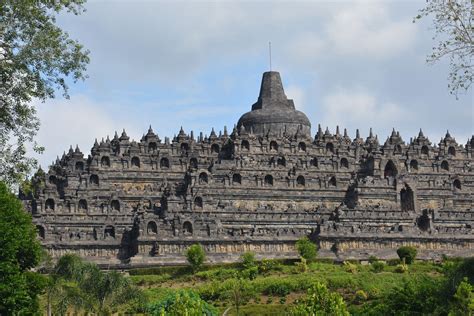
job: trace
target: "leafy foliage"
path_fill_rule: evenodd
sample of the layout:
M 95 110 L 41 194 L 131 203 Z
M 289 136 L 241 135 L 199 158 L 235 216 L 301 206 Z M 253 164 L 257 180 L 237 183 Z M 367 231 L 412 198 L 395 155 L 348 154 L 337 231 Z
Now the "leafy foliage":
M 208 316 L 217 316 L 218 312 L 216 308 L 203 300 L 195 292 L 188 290 L 180 290 L 170 294 L 164 299 L 160 301 L 152 303 L 148 306 L 147 311 L 149 314 L 158 316 L 167 315 L 171 315 Z
M 117 271 L 101 271 L 97 265 L 85 262 L 76 255 L 68 254 L 59 259 L 50 276 L 50 285 L 47 290 L 48 306 L 58 314 L 64 314 L 69 310 L 92 312 L 98 314 L 109 314 L 115 311 L 117 307 L 127 304 L 136 302 L 137 310 L 146 303 L 142 292 L 131 283 L 130 279 L 126 278 Z
M 4 183 L 0 181 L 0 298 L 0 315 L 23 314 L 31 313 L 37 310 L 37 298 L 46 284 L 46 280 L 41 276 L 28 270 L 34 267 L 39 263 L 41 256 L 41 247 L 36 237 L 37 234 L 36 229 L 31 220 L 31 216 L 24 211 L 21 202 L 12 194 Z
M 470 0 L 458 0 L 454 1 L 440 0 L 427 0 L 427 5 L 419 13 L 413 21 L 432 15 L 435 33 L 433 39 L 439 40 L 437 45 L 427 59 L 428 63 L 435 63 L 444 58 L 449 58 L 450 64 L 449 82 L 448 87 L 451 94 L 457 95 L 459 91 L 468 91 L 472 84 L 474 73 L 474 66 L 472 62 L 472 57 L 474 50 L 474 39 L 473 32 L 474 28 L 472 14 L 473 16 L 473 2 Z
M 76 15 L 82 13 L 85 0 L 72 0 L 50 1 L 46 0 L 28 1 L 5 0 L 0 2 L 0 22 L 1 28 L 0 43 L 0 179 L 10 184 L 16 184 L 36 166 L 36 160 L 26 156 L 26 144 L 34 141 L 39 125 L 35 107 L 31 103 L 34 99 L 44 101 L 55 96 L 55 90 L 60 90 L 64 96 L 68 98 L 68 90 L 67 79 L 71 78 L 73 82 L 84 79 L 86 66 L 89 61 L 88 52 L 76 41 L 70 39 L 68 34 L 56 25 L 56 15 L 64 10 Z M 42 152 L 43 148 L 34 143 L 33 148 L 38 152 Z
M 255 253 L 251 252 L 245 252 L 240 256 L 240 260 L 242 267 L 242 268 L 246 269 L 256 267 Z
M 381 261 L 376 261 L 371 264 L 371 266 L 372 270 L 377 273 L 381 272 L 383 271 L 385 267 L 385 263 Z
M 320 283 L 316 283 L 313 287 L 309 289 L 307 297 L 297 304 L 290 312 L 291 315 L 325 315 L 344 316 L 349 315 L 343 298 L 337 293 L 329 291 L 326 286 Z
M 202 265 L 205 259 L 205 252 L 203 248 L 200 244 L 194 244 L 187 249 L 186 253 L 186 257 L 193 270 L 193 271 L 197 271 Z
M 296 247 L 299 253 L 299 255 L 307 260 L 312 260 L 316 257 L 317 251 L 316 245 L 307 238 L 309 237 L 303 237 L 296 242 Z
M 397 253 L 401 261 L 407 263 L 405 264 L 410 264 L 414 262 L 415 259 L 417 254 L 417 250 L 415 247 L 407 246 L 403 246 L 397 249 Z

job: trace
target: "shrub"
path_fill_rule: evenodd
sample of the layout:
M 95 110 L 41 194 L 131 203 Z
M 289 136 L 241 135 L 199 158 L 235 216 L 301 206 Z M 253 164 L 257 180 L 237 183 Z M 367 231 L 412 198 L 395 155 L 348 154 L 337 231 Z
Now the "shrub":
M 290 310 L 290 315 L 329 315 L 348 316 L 349 314 L 347 310 L 346 305 L 342 297 L 338 293 L 329 291 L 326 286 L 320 283 L 316 283 L 313 287 L 308 290 L 308 295 Z
M 254 266 L 249 268 L 248 268 L 241 271 L 241 273 L 242 277 L 248 279 L 253 280 L 257 277 L 258 273 L 258 267 Z
M 279 263 L 277 261 L 269 259 L 263 259 L 260 263 L 258 267 L 259 273 L 263 274 L 267 274 L 268 272 L 281 269 L 281 267 Z
M 365 291 L 361 290 L 357 290 L 354 297 L 354 301 L 357 305 L 358 304 L 362 303 L 368 299 L 368 295 Z
M 252 268 L 256 266 L 255 255 L 255 253 L 251 252 L 244 252 L 240 257 L 240 261 L 243 269 L 247 269 Z
M 356 265 L 348 261 L 344 261 L 343 264 L 346 272 L 352 273 L 353 274 L 357 273 L 358 270 Z
M 400 273 L 406 273 L 408 270 L 408 265 L 403 263 L 399 264 L 398 264 L 395 269 L 395 272 Z
M 403 261 L 407 264 L 411 264 L 415 259 L 417 254 L 417 250 L 415 247 L 407 246 L 403 246 L 399 248 L 398 247 L 397 253 L 401 261 Z
M 371 264 L 375 262 L 379 261 L 377 257 L 372 255 L 368 258 L 369 263 L 371 263 Z
M 198 270 L 202 265 L 205 259 L 205 254 L 204 250 L 200 244 L 194 244 L 187 249 L 186 253 L 186 257 L 194 272 Z
M 195 292 L 187 290 L 181 290 L 167 296 L 166 298 L 160 301 L 150 304 L 147 309 L 147 312 L 152 315 L 194 315 L 217 316 L 218 312 L 216 308 L 203 300 Z
M 453 301 L 451 305 L 451 310 L 449 315 L 474 315 L 474 286 L 470 284 L 467 278 L 464 278 L 459 284 L 455 293 L 453 296 Z
M 296 247 L 301 257 L 305 258 L 307 260 L 311 260 L 315 258 L 317 253 L 317 248 L 315 244 L 306 237 L 303 237 L 296 242 Z
M 304 257 L 300 257 L 301 261 L 299 262 L 295 262 L 296 270 L 297 272 L 301 272 L 303 273 L 308 271 L 308 268 L 307 261 Z
M 376 261 L 372 263 L 371 266 L 373 272 L 378 273 L 383 271 L 385 267 L 385 263 L 380 261 Z

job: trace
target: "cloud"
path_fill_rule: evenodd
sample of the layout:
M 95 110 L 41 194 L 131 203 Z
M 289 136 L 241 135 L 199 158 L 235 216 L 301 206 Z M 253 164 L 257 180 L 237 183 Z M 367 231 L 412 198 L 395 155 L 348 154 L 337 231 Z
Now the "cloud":
M 37 103 L 38 115 L 41 122 L 41 126 L 37 138 L 38 143 L 45 147 L 45 152 L 37 157 L 42 167 L 47 168 L 56 157 L 62 155 L 63 151 L 67 151 L 71 144 L 75 149 L 76 143 L 87 158 L 88 153 L 89 154 L 95 138 L 99 139 L 108 135 L 113 138 L 114 131 L 120 131 L 124 128 L 126 128 L 128 135 L 136 139 L 138 137 L 137 133 L 143 129 L 143 126 L 138 129 L 126 120 L 121 120 L 116 116 L 105 110 L 103 104 L 94 101 L 85 96 L 79 95 L 73 95 L 70 100 L 60 99 L 51 100 L 45 103 Z
M 398 127 L 401 121 L 410 116 L 406 109 L 392 102 L 381 102 L 372 94 L 360 88 L 348 89 L 340 88 L 324 97 L 322 105 L 322 112 L 323 113 L 322 123 L 333 128 L 337 125 L 354 130 L 358 128 L 363 132 L 367 132 L 369 127 L 373 127 L 375 131 L 382 131 L 382 136 L 387 135 L 390 130 L 394 127 Z
M 394 20 L 390 15 L 389 7 L 383 3 L 377 2 L 370 2 L 362 1 L 348 6 L 343 10 L 335 13 L 326 27 L 328 39 L 330 45 L 336 53 L 346 56 L 359 56 L 367 58 L 372 58 L 387 59 L 397 55 L 405 51 L 412 46 L 416 38 L 416 27 L 409 19 Z

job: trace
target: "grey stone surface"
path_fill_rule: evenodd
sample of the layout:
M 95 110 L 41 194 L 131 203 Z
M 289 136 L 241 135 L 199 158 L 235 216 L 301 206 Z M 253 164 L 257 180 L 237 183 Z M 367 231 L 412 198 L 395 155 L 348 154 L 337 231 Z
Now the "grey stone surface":
M 346 131 L 333 134 L 318 127 L 315 137 L 311 136 L 309 120 L 303 113 L 295 110 L 293 102 L 285 97 L 279 73 L 268 72 L 263 75 L 260 96 L 250 112 L 243 115 L 230 134 L 226 130 L 218 135 L 213 130 L 209 137 L 189 135 L 182 128 L 176 137 L 162 141 L 150 128 L 139 142 L 130 140 L 125 131 L 119 136 L 94 143 L 89 156 L 85 157 L 79 148 L 71 149 L 53 164 L 44 177 L 33 179 L 36 187 L 35 196 L 22 196 L 38 228 L 40 240 L 54 257 L 73 251 L 84 257 L 102 264 L 143 266 L 153 264 L 178 264 L 184 262 L 183 251 L 191 244 L 198 242 L 205 247 L 210 262 L 234 262 L 243 251 L 255 251 L 259 258 L 296 258 L 295 241 L 302 236 L 309 236 L 319 244 L 321 256 L 335 259 L 366 258 L 371 255 L 389 258 L 396 256 L 395 250 L 402 245 L 418 246 L 421 258 L 436 258 L 442 255 L 472 256 L 474 252 L 474 169 L 474 137 L 463 146 L 448 134 L 435 146 L 421 133 L 406 143 L 395 130 L 382 145 L 371 132 L 367 139 L 349 137 Z

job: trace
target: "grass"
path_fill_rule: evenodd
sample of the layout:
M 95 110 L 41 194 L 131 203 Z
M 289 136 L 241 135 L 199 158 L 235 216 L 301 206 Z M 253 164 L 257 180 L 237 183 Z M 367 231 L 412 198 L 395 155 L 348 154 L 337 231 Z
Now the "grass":
M 409 266 L 409 273 L 395 273 L 395 263 L 387 264 L 382 272 L 377 273 L 372 270 L 370 265 L 363 265 L 356 263 L 351 263 L 355 266 L 348 270 L 346 266 L 325 261 L 316 261 L 308 264 L 308 271 L 304 273 L 297 272 L 294 262 L 276 262 L 270 270 L 259 274 L 255 279 L 248 281 L 252 292 L 248 301 L 240 310 L 240 315 L 283 315 L 288 307 L 297 298 L 303 296 L 307 289 L 317 282 L 325 283 L 329 289 L 339 292 L 344 298 L 350 309 L 356 311 L 364 304 L 382 297 L 391 289 L 400 284 L 408 277 L 418 275 L 427 275 L 434 278 L 442 278 L 442 269 L 439 265 L 428 262 L 416 262 Z M 230 265 L 209 266 L 194 274 L 187 267 L 173 267 L 152 269 L 132 270 L 130 274 L 133 282 L 143 289 L 151 301 L 159 300 L 172 291 L 182 288 L 191 289 L 199 293 L 202 298 L 219 308 L 222 312 L 232 306 L 228 294 L 233 280 L 238 276 L 240 270 L 237 264 Z M 235 315 L 235 310 L 231 309 L 226 315 Z M 362 295 L 365 301 L 361 301 L 361 291 L 367 295 Z M 359 290 L 359 296 L 355 295 Z

